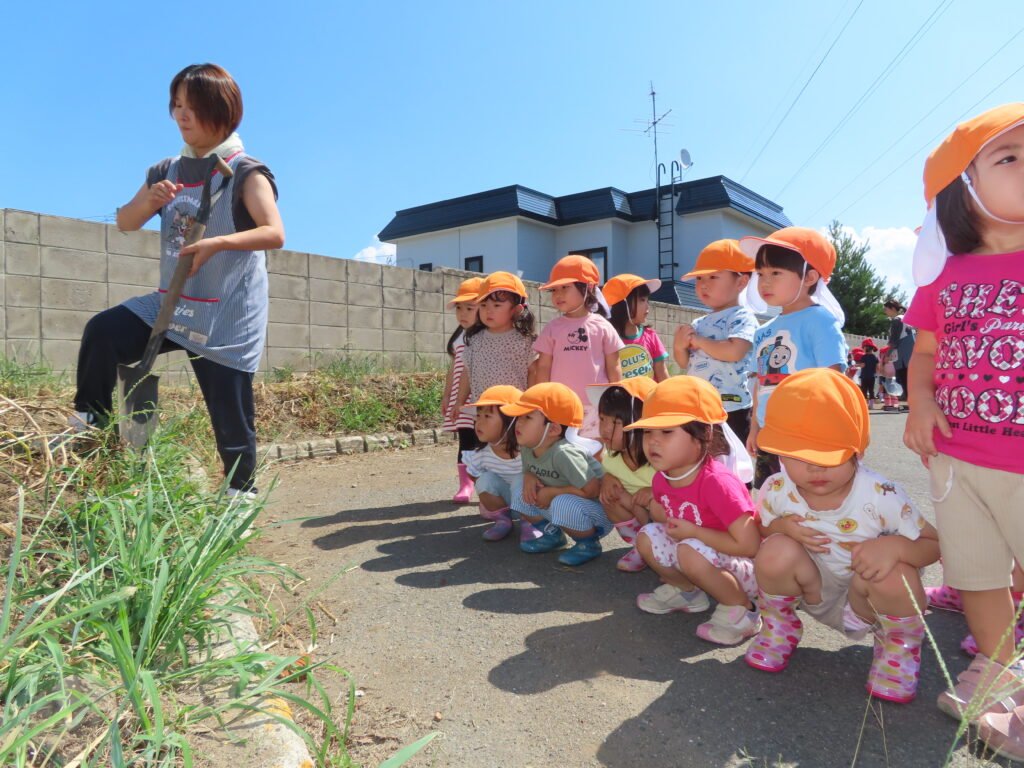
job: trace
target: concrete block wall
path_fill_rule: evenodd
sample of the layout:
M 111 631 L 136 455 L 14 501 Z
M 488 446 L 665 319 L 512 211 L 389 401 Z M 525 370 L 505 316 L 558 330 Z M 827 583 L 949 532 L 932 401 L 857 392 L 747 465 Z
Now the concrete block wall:
M 446 365 L 445 343 L 457 324 L 447 305 L 462 280 L 477 274 L 448 269 L 427 272 L 286 250 L 267 253 L 270 301 L 267 343 L 259 368 L 263 373 L 284 368 L 302 372 L 342 356 L 375 357 L 399 368 Z M 75 367 L 82 330 L 92 315 L 129 297 L 152 291 L 158 282 L 159 235 L 150 231 L 121 233 L 112 225 L 0 208 L 0 349 L 7 357 L 27 362 L 43 359 L 56 370 L 71 371 Z M 692 322 L 702 313 L 654 302 L 650 318 L 668 348 L 678 325 Z M 539 292 L 539 283 L 527 283 L 530 305 L 539 321 L 537 330 L 556 315 L 548 294 Z M 163 356 L 158 362 L 159 372 L 172 378 L 186 376 L 189 366 L 184 352 Z

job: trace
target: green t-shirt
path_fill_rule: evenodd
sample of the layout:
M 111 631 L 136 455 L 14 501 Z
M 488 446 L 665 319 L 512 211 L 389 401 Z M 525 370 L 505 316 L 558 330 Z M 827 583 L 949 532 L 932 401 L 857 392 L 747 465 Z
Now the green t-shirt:
M 604 471 L 600 463 L 582 448 L 563 439 L 553 445 L 540 457 L 535 456 L 533 450 L 527 447 L 520 447 L 524 473 L 531 473 L 538 478 L 543 485 L 550 487 L 564 487 L 571 486 L 582 489 L 590 480 L 603 477 Z

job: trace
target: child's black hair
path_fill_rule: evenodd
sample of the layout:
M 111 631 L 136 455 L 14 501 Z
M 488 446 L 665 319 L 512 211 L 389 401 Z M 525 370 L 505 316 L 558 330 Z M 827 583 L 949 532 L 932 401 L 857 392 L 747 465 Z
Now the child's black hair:
M 624 339 L 626 327 L 636 313 L 637 304 L 639 300 L 650 296 L 650 290 L 645 283 L 633 289 L 623 301 L 618 302 L 611 306 L 610 321 L 620 337 Z
M 447 354 L 454 359 L 455 353 L 454 348 L 454 344 L 459 335 L 464 330 L 461 326 L 457 326 L 451 335 L 446 345 Z
M 643 402 L 622 388 L 614 385 L 607 388 L 599 400 L 598 409 L 599 415 L 620 420 L 624 427 L 628 426 L 638 420 L 642 415 Z M 648 463 L 643 447 L 643 431 L 639 429 L 623 432 L 625 454 L 640 468 Z
M 596 285 L 580 282 L 573 283 L 584 297 L 584 304 L 588 311 L 596 313 L 603 317 L 607 318 L 608 314 L 597 298 L 597 292 L 598 288 Z
M 969 199 L 969 193 L 962 179 L 958 177 L 938 193 L 936 200 L 936 214 L 938 223 L 950 252 L 954 254 L 973 253 L 982 243 L 982 219 Z
M 499 301 L 511 301 L 514 307 L 521 308 L 513 316 L 513 328 L 527 338 L 534 341 L 537 336 L 535 319 L 525 299 L 518 294 L 510 291 L 496 291 L 486 297 L 494 296 Z M 475 324 L 466 330 L 466 342 L 469 343 L 470 338 L 486 328 L 478 316 Z
M 710 424 L 694 421 L 683 425 L 683 429 L 695 439 L 700 444 L 705 455 L 711 458 L 729 455 L 731 451 L 721 424 Z
M 769 267 L 793 272 L 801 276 L 805 274 L 806 270 L 813 269 L 798 252 L 778 245 L 765 244 L 758 249 L 755 260 L 755 269 L 761 269 Z M 813 296 L 817 287 L 817 282 L 808 287 L 808 294 Z
M 518 442 L 513 425 L 515 418 L 504 414 L 498 406 L 481 406 L 484 407 L 496 407 L 502 423 L 503 436 L 498 446 L 503 449 L 512 458 L 516 458 L 519 454 L 519 447 Z

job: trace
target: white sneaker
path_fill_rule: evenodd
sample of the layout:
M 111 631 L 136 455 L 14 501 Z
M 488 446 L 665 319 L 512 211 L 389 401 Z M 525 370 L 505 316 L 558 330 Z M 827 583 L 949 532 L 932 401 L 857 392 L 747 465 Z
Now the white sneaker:
M 699 625 L 696 631 L 697 636 L 707 641 L 723 645 L 735 645 L 757 634 L 761 628 L 761 619 L 759 613 L 749 611 L 743 606 L 726 606 L 718 604 L 709 621 Z
M 705 611 L 711 606 L 708 597 L 702 590 L 696 589 L 691 592 L 685 592 L 679 588 L 669 584 L 663 584 L 650 593 L 644 593 L 637 596 L 637 604 L 640 609 L 646 612 L 658 615 L 676 612 L 696 613 Z

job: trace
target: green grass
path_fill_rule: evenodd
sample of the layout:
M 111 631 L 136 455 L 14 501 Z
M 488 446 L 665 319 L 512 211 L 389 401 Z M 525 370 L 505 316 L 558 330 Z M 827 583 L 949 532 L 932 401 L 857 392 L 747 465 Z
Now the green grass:
M 0 355 L 0 394 L 12 398 L 18 398 L 34 396 L 42 391 L 51 392 L 59 391 L 67 386 L 68 382 L 67 377 L 60 373 L 56 373 L 49 365 L 43 362 L 37 362 L 25 363 Z

